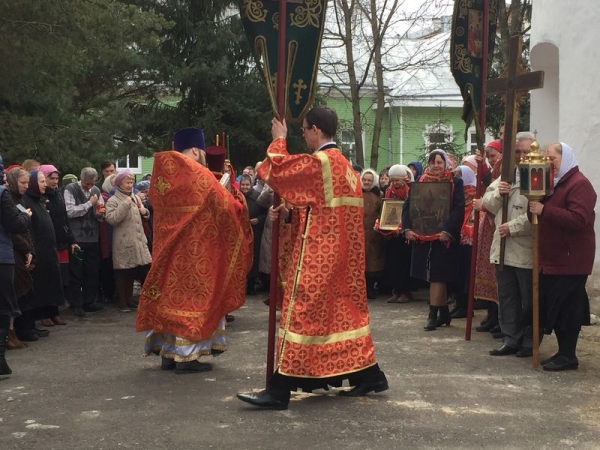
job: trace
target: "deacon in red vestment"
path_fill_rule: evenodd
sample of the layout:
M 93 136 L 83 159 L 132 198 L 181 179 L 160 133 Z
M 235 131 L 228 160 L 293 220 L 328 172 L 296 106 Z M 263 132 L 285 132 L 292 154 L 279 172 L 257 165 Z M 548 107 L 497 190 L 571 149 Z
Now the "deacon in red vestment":
M 272 127 L 273 141 L 267 151 L 267 158 L 258 169 L 260 177 L 291 207 L 291 211 L 282 205 L 270 211 L 271 220 L 280 216 L 291 222 L 290 226 L 295 228 L 292 256 L 286 282 L 280 324 L 277 351 L 277 370 L 270 379 L 266 390 L 259 393 L 238 394 L 239 399 L 256 406 L 271 409 L 286 409 L 290 398 L 290 391 L 300 388 L 306 391 L 340 385 L 347 378 L 352 389 L 339 395 L 359 396 L 388 389 L 386 377 L 376 364 L 366 294 L 362 188 L 359 177 L 333 141 L 337 126 L 337 114 L 326 106 L 317 106 L 306 114 L 302 129 L 306 144 L 316 153 L 289 155 L 286 146 L 287 125 L 273 118 Z
M 211 370 L 211 365 L 197 360 L 204 355 L 217 354 L 226 350 L 225 333 L 225 316 L 242 305 L 245 298 L 246 275 L 252 263 L 252 232 L 243 195 L 236 197 L 225 188 L 205 166 L 204 138 L 201 130 L 187 127 L 174 135 L 174 150 L 156 153 L 149 195 L 154 209 L 154 241 L 152 266 L 141 291 L 136 327 L 137 331 L 148 331 L 144 353 L 162 355 L 162 369 L 175 369 L 176 373 L 193 373 Z

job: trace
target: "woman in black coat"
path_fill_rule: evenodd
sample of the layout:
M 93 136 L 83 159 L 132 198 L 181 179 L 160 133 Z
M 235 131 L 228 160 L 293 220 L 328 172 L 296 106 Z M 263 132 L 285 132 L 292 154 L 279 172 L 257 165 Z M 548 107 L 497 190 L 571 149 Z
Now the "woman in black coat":
M 26 311 L 34 320 L 58 316 L 58 306 L 63 305 L 63 294 L 54 228 L 50 215 L 46 207 L 47 200 L 44 196 L 46 189 L 46 182 L 44 174 L 40 171 L 30 171 L 30 181 L 29 186 L 23 198 L 25 205 L 32 211 L 31 228 L 35 252 L 35 256 L 32 262 L 33 268 L 31 272 L 34 288 L 33 296 L 28 297 L 29 301 L 21 305 L 22 312 Z M 28 331 L 26 338 L 33 334 L 40 336 L 48 335 L 46 330 L 39 330 L 35 329 Z
M 61 273 L 62 287 L 68 286 L 69 280 L 69 255 L 79 247 L 73 234 L 68 224 L 68 220 L 64 198 L 62 192 L 58 189 L 59 175 L 58 170 L 52 165 L 43 165 L 39 167 L 46 177 L 46 187 L 45 196 L 48 200 L 46 204 L 54 229 L 56 240 L 57 251 Z M 44 326 L 66 325 L 58 313 L 58 309 L 51 309 L 48 313 L 55 314 L 41 320 Z
M 13 284 L 15 262 L 12 243 L 8 233 L 21 233 L 26 231 L 29 223 L 29 219 L 26 214 L 19 212 L 14 203 L 9 192 L 4 186 L 4 173 L 1 156 L 0 158 L 0 376 L 10 375 L 12 371 L 8 365 L 5 357 L 7 346 L 10 323 L 11 319 L 19 316 L 19 310 Z
M 240 191 L 244 194 L 248 208 L 250 220 L 254 236 L 253 247 L 253 264 L 251 269 L 247 276 L 247 295 L 256 295 L 255 287 L 256 279 L 259 275 L 259 263 L 260 249 L 265 220 L 268 210 L 258 205 L 257 200 L 260 193 L 252 188 L 252 178 L 248 175 L 242 175 L 240 182 Z
M 409 214 L 416 184 L 411 185 L 412 188 L 403 206 L 402 224 L 405 238 L 414 242 L 412 254 L 411 269 L 411 277 L 430 282 L 430 307 L 428 319 L 425 330 L 433 330 L 444 324 L 449 325 L 451 320 L 447 303 L 447 295 L 446 284 L 460 281 L 459 260 L 459 251 L 460 233 L 463 222 L 465 210 L 465 202 L 463 182 L 460 178 L 454 177 L 448 166 L 447 154 L 443 150 L 437 149 L 431 152 L 428 159 L 428 166 L 424 174 L 418 179 L 419 183 L 449 183 L 451 195 L 445 208 L 449 208 L 447 217 L 441 226 L 441 231 L 430 235 L 419 235 L 417 223 L 412 223 L 415 216 L 415 211 L 425 216 L 425 211 L 436 204 L 433 189 L 428 191 L 433 196 L 430 202 L 426 195 L 418 205 L 413 205 L 413 214 Z M 438 310 L 441 316 L 438 321 Z
M 33 241 L 30 229 L 30 221 L 28 221 L 28 225 L 26 229 L 19 233 L 11 233 L 10 235 L 13 246 L 15 263 L 14 268 L 14 290 L 19 305 L 27 301 L 26 297 L 33 294 L 33 282 L 30 270 L 30 264 L 34 255 Z M 22 168 L 16 168 L 9 171 L 7 175 L 8 190 L 9 190 L 15 205 L 24 210 L 31 216 L 31 211 L 27 210 L 23 201 L 23 197 L 29 185 L 30 176 L 28 171 Z M 27 313 L 25 315 L 15 319 L 14 325 L 16 330 L 29 330 L 35 328 L 35 320 L 29 320 Z M 27 345 L 20 341 L 15 330 L 11 329 L 9 332 L 9 348 L 22 348 Z

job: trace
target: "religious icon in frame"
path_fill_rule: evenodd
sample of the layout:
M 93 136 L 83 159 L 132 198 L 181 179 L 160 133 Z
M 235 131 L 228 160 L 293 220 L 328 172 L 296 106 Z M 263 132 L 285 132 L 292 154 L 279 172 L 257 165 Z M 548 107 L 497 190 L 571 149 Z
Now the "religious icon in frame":
M 432 235 L 441 232 L 444 224 L 449 217 L 451 205 L 451 183 L 443 182 L 419 182 L 411 184 L 409 215 L 412 225 L 411 229 L 416 233 L 422 236 Z
M 404 201 L 401 200 L 388 198 L 382 200 L 382 206 L 379 221 L 379 229 L 385 231 L 395 231 L 401 227 L 402 211 Z

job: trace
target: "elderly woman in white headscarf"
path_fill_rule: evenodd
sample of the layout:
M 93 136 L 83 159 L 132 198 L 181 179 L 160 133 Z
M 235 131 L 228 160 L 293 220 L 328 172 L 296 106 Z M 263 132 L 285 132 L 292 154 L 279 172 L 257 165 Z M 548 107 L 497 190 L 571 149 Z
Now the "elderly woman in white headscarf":
M 365 271 L 367 287 L 367 299 L 376 299 L 375 285 L 380 273 L 384 268 L 383 238 L 374 228 L 375 223 L 380 216 L 382 203 L 378 174 L 372 169 L 364 169 L 361 175 L 361 182 L 363 194 L 364 206 L 364 212 L 363 221 L 365 233 L 365 251 L 366 255 L 365 264 Z
M 534 201 L 529 203 L 530 212 L 539 216 L 539 231 L 540 307 L 540 319 L 546 335 L 554 331 L 558 342 L 558 352 L 550 358 L 542 362 L 544 370 L 553 371 L 576 370 L 579 364 L 576 354 L 576 347 L 581 325 L 589 325 L 590 315 L 589 300 L 585 288 L 587 279 L 592 270 L 595 255 L 594 208 L 598 197 L 590 181 L 579 170 L 573 150 L 566 144 L 561 142 L 548 145 L 545 151 L 553 166 L 555 174 L 553 191 L 540 202 Z
M 385 248 L 385 273 L 382 285 L 386 288 L 391 290 L 391 296 L 385 301 L 388 303 L 406 303 L 412 300 L 410 272 L 411 258 L 411 245 L 399 234 L 386 235 Z M 384 198 L 389 199 L 394 199 L 403 201 L 407 199 L 410 188 L 410 182 L 414 181 L 414 176 L 411 170 L 406 166 L 395 164 L 389 170 L 390 183 L 385 193 Z
M 458 282 L 460 278 L 459 267 L 459 244 L 465 209 L 465 200 L 462 180 L 454 176 L 451 170 L 447 154 L 442 149 L 435 149 L 429 155 L 427 168 L 420 178 L 419 183 L 430 183 L 428 191 L 417 200 L 414 196 L 416 183 L 412 186 L 408 197 L 403 206 L 402 224 L 405 238 L 413 242 L 411 266 L 411 276 L 430 283 L 430 306 L 428 320 L 424 330 L 431 331 L 442 325 L 449 326 L 451 319 L 447 302 L 447 283 Z M 439 228 L 434 222 L 442 217 L 446 218 Z M 448 190 L 435 184 L 443 183 L 448 185 Z M 441 199 L 444 192 L 449 192 L 447 199 Z M 438 322 L 438 311 L 441 315 Z
M 112 253 L 119 309 L 123 312 L 127 312 L 136 307 L 133 298 L 133 290 L 134 280 L 138 279 L 143 283 L 149 269 L 151 258 L 142 222 L 149 217 L 149 212 L 143 205 L 140 199 L 133 193 L 134 177 L 130 170 L 126 169 L 118 173 L 114 180 L 115 192 L 106 205 L 106 220 L 113 226 Z

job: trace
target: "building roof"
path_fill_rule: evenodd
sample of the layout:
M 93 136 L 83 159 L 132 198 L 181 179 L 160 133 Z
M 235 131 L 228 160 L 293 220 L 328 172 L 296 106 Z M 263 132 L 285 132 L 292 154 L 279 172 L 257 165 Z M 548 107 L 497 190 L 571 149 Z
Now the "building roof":
M 387 100 L 391 106 L 441 106 L 452 106 L 461 107 L 464 102 L 450 70 L 450 36 L 449 25 L 451 17 L 445 17 L 431 20 L 422 26 L 406 30 L 395 30 L 384 37 L 383 53 L 384 79 Z M 340 45 L 334 45 L 334 41 L 328 41 L 322 50 L 320 70 L 318 80 L 321 85 L 334 85 L 338 88 L 348 85 L 349 81 L 345 60 L 345 48 Z M 356 62 L 354 66 L 358 77 L 362 77 L 369 58 L 369 43 L 357 37 L 353 45 Z M 372 90 L 376 83 L 374 71 L 371 63 L 370 72 L 363 89 Z

